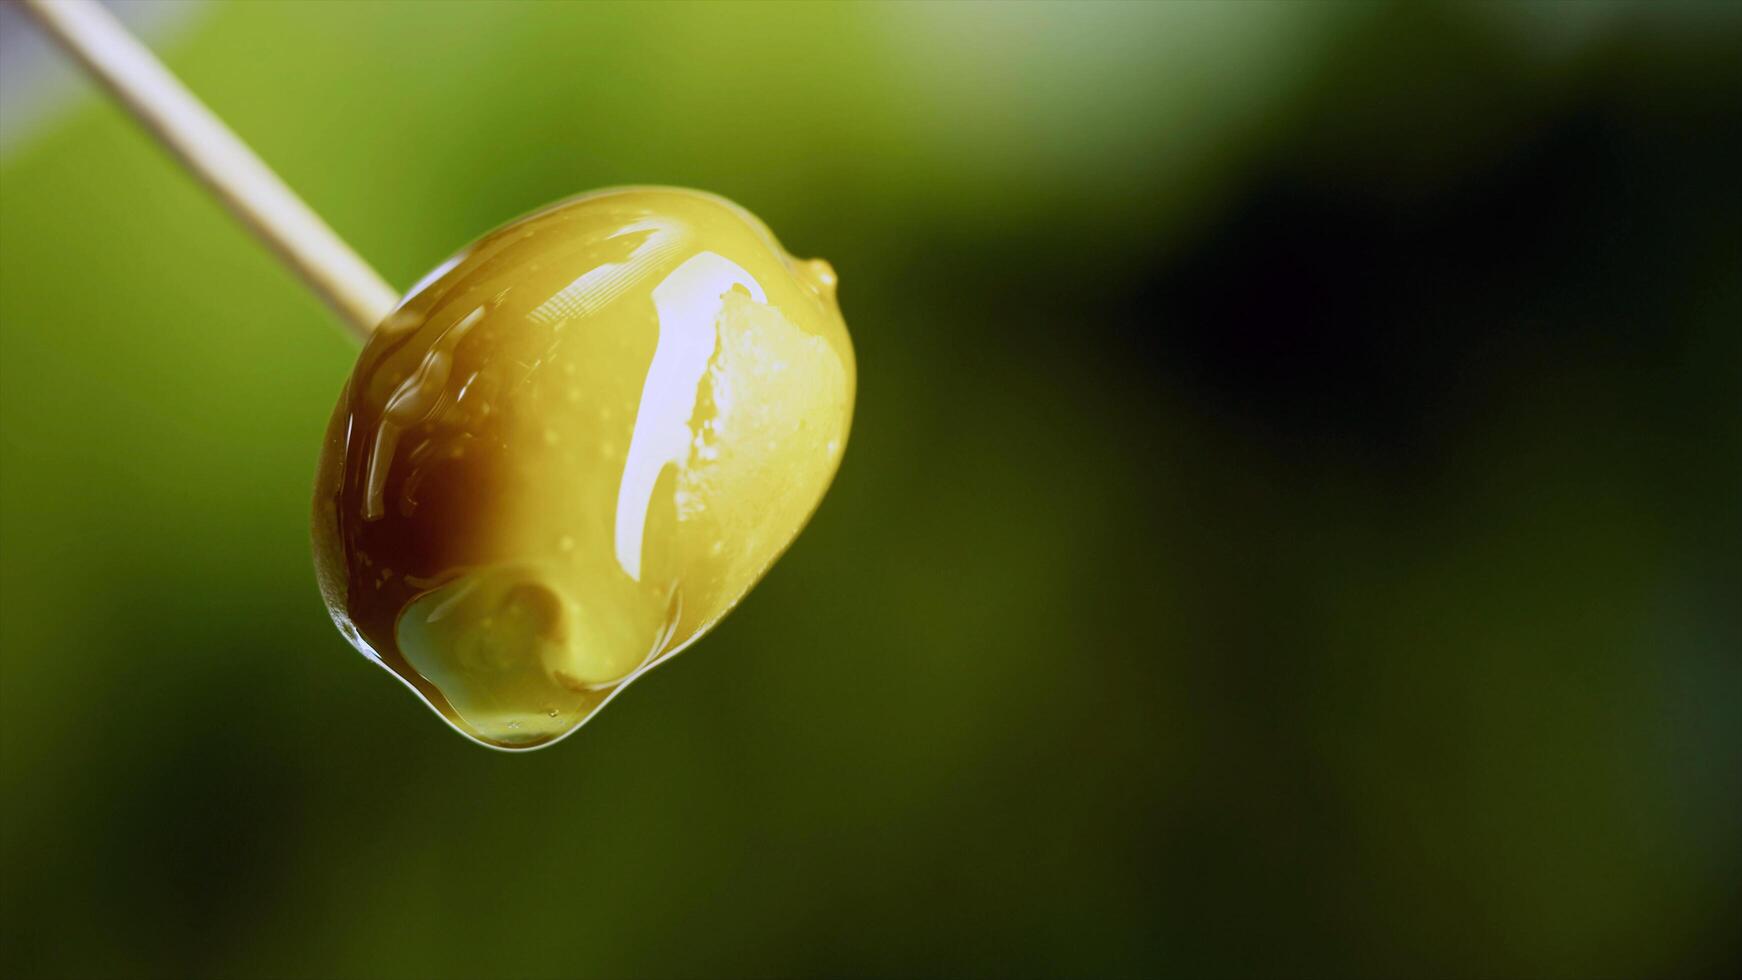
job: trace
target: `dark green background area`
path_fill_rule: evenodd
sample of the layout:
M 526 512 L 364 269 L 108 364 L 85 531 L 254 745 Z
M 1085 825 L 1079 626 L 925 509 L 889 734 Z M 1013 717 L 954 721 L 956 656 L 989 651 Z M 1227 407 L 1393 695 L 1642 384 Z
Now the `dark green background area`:
M 583 189 L 629 182 L 690 184 L 729 195 L 765 218 L 794 252 L 832 260 L 860 362 L 860 402 L 843 470 L 812 525 L 749 600 L 709 637 L 554 749 L 511 758 L 467 744 L 335 633 L 313 585 L 306 522 L 316 445 L 356 350 L 331 317 L 114 108 L 91 96 L 0 161 L 0 971 L 10 976 L 435 977 L 910 975 L 1715 976 L 1737 961 L 1742 871 L 1742 17 L 1716 6 L 922 5 L 632 6 L 486 3 L 214 4 L 163 56 L 391 281 L 403 285 L 507 217 Z

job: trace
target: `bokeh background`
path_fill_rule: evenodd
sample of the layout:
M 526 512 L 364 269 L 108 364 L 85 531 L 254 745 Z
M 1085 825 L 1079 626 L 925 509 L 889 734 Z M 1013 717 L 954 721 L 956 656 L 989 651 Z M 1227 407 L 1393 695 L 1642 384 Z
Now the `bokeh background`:
M 763 216 L 793 250 L 834 261 L 862 372 L 855 432 L 836 486 L 799 544 L 717 632 L 555 749 L 511 758 L 469 745 L 335 634 L 313 584 L 305 525 L 317 442 L 355 350 L 333 319 L 122 115 L 71 76 L 8 74 L 10 131 L 0 163 L 0 900 L 7 976 L 440 977 L 1399 975 L 1535 977 L 1717 975 L 1738 964 L 1742 866 L 1742 24 L 1735 5 L 675 5 L 250 2 L 174 7 L 152 39 L 167 61 L 393 281 L 404 285 L 492 225 L 573 191 L 633 181 L 695 185 L 730 195 Z M 9 9 L 6 60 L 46 57 Z

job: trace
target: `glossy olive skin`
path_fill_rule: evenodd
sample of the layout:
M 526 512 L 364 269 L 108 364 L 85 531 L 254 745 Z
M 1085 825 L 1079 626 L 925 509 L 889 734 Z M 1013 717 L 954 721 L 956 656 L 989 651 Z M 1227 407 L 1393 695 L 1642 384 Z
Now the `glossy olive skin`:
M 369 340 L 332 416 L 317 475 L 312 532 L 317 573 L 333 621 L 358 649 L 400 677 L 460 732 L 494 748 L 525 749 L 547 744 L 574 730 L 639 674 L 695 641 L 737 603 L 795 537 L 824 495 L 846 444 L 855 390 L 855 362 L 827 263 L 791 259 L 760 220 L 716 195 L 671 188 L 622 188 L 586 194 L 517 220 L 481 238 L 416 286 Z

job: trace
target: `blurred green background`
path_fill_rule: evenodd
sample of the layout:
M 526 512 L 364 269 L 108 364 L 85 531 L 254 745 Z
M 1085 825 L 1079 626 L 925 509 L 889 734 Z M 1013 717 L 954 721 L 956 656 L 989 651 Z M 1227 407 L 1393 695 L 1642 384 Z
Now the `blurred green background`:
M 306 525 L 316 444 L 356 351 L 330 316 L 124 117 L 88 90 L 0 157 L 0 925 L 7 976 L 440 977 L 911 975 L 1718 976 L 1737 965 L 1742 873 L 1742 20 L 1734 5 L 672 5 L 256 2 L 202 5 L 156 44 L 171 65 L 394 283 L 409 284 L 458 246 L 516 214 L 579 190 L 633 181 L 694 185 L 732 196 L 766 219 L 794 252 L 834 262 L 862 373 L 855 432 L 836 486 L 796 548 L 713 635 L 555 749 L 512 758 L 469 745 L 336 635 L 313 586 Z

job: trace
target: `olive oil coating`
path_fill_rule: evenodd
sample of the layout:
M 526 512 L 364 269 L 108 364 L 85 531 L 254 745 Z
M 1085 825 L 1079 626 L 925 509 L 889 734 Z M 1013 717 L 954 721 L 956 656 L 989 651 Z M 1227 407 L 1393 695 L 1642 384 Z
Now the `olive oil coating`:
M 831 482 L 847 438 L 855 389 L 854 359 L 827 262 L 793 260 L 754 215 L 713 194 L 670 188 L 625 188 L 591 193 L 547 208 L 494 231 L 431 273 L 380 326 L 366 345 L 332 416 L 317 473 L 313 526 L 316 572 L 333 621 L 357 648 L 405 681 L 460 732 L 491 746 L 521 750 L 547 744 L 574 730 L 636 676 L 696 640 L 738 602 L 796 536 Z

